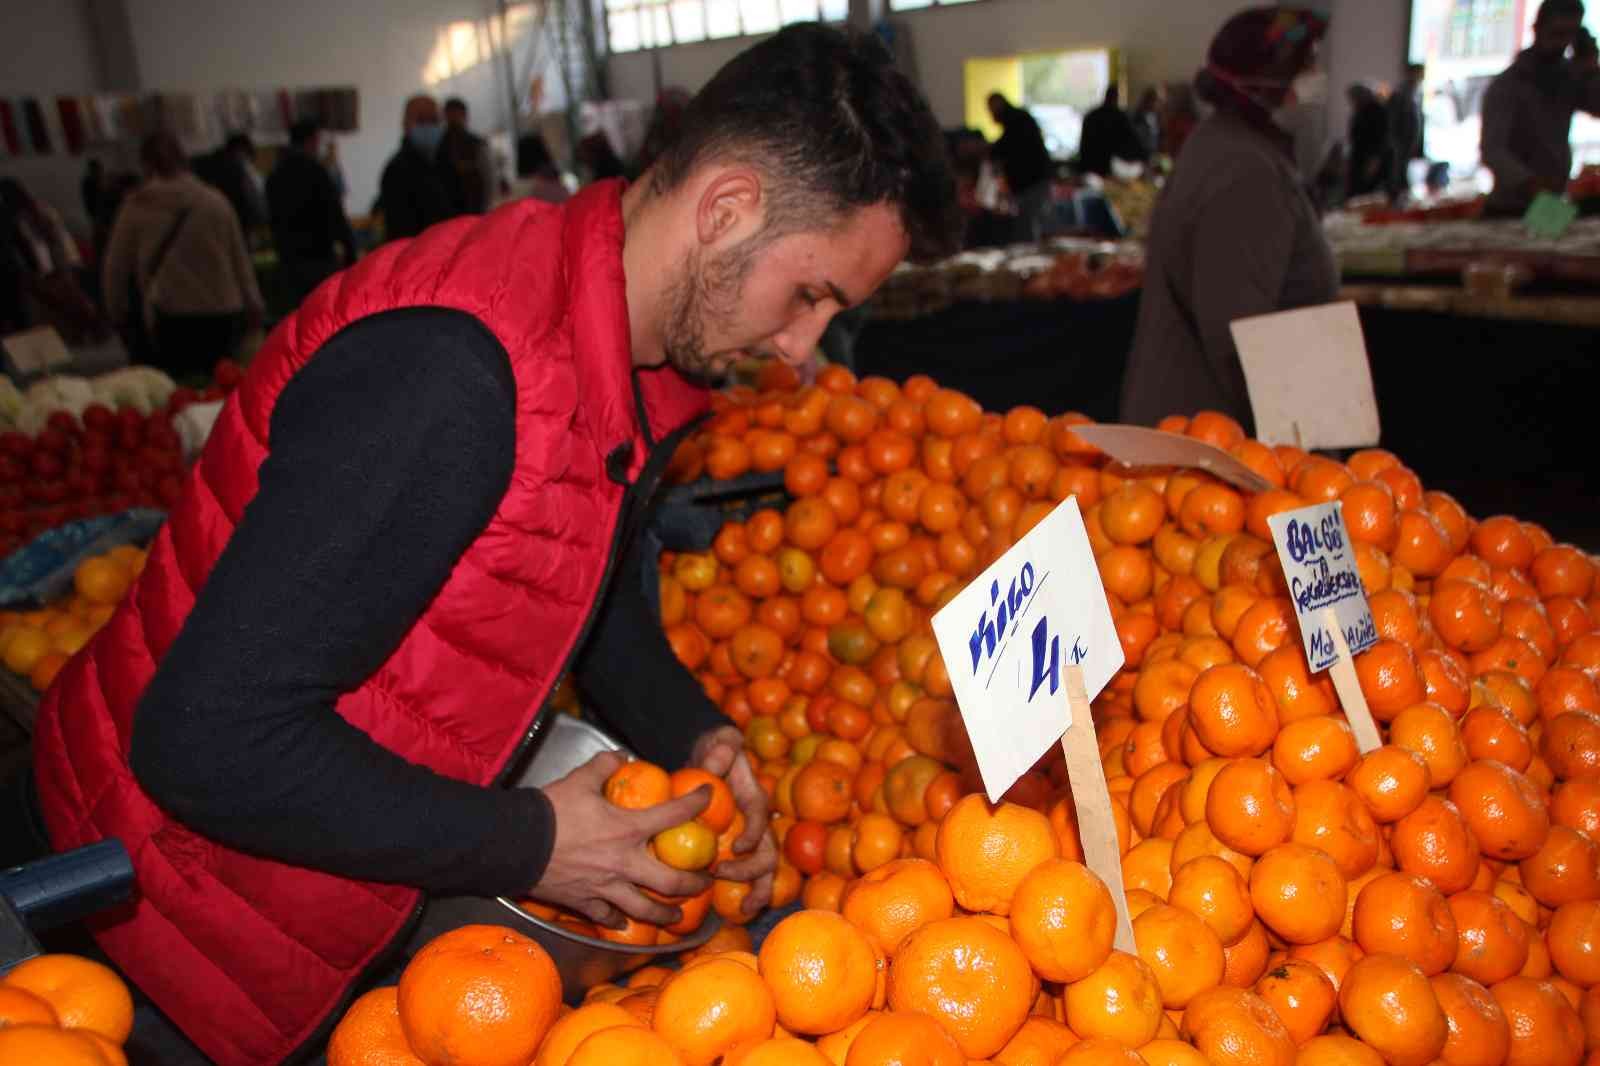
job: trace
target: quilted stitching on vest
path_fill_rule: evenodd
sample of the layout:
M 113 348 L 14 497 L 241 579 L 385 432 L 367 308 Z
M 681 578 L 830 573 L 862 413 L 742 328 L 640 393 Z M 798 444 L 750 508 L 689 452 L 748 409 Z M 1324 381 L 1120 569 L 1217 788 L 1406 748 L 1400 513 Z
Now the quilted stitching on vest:
M 669 370 L 638 375 L 649 427 L 637 425 L 622 282 L 620 185 L 589 189 L 561 209 L 528 202 L 434 228 L 413 241 L 391 244 L 325 284 L 275 330 L 222 414 L 178 504 L 152 544 L 145 572 L 108 626 L 65 670 L 42 704 L 37 726 L 36 767 L 42 805 L 55 845 L 64 849 L 116 836 L 135 858 L 138 900 L 94 923 L 101 946 L 206 1053 L 224 1066 L 278 1062 L 310 1037 L 363 972 L 404 929 L 420 894 L 400 886 L 360 883 L 232 851 L 174 823 L 141 791 L 126 762 L 137 702 L 257 487 L 257 470 L 268 453 L 272 407 L 285 384 L 328 338 L 362 317 L 401 307 L 443 306 L 474 314 L 507 348 L 515 383 L 517 440 L 511 485 L 489 525 L 467 550 L 426 612 L 380 670 L 337 702 L 337 712 L 389 749 L 444 774 L 484 785 L 492 782 L 511 757 L 567 660 L 602 582 L 624 489 L 606 476 L 605 458 L 618 444 L 631 447 L 630 479 L 639 474 L 651 439 L 659 439 L 703 410 L 706 395 Z

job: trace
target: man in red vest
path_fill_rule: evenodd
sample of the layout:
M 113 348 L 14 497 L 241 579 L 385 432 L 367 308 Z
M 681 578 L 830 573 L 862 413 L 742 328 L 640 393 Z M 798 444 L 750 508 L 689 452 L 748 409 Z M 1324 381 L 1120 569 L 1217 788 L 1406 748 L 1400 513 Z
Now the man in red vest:
M 733 729 L 674 660 L 641 590 L 655 574 L 637 539 L 673 449 L 707 403 L 704 388 L 747 354 L 805 362 L 831 316 L 866 299 L 903 257 L 948 249 L 955 202 L 939 129 L 924 100 L 874 40 L 810 25 L 791 27 L 732 60 L 689 105 L 677 140 L 637 184 L 599 183 L 560 207 L 529 200 L 391 244 L 320 286 L 271 336 L 218 422 L 130 597 L 42 702 L 33 773 L 44 829 L 58 850 L 115 836 L 134 856 L 137 899 L 94 925 L 99 945 L 211 1060 L 231 1066 L 277 1062 L 319 1046 L 340 1009 L 402 946 L 425 894 L 533 897 L 614 925 L 624 916 L 669 923 L 678 911 L 644 893 L 681 897 L 704 889 L 707 878 L 666 868 L 646 851 L 651 835 L 703 808 L 704 789 L 649 812 L 619 812 L 600 793 L 616 758 L 604 757 L 544 790 L 504 789 L 554 683 L 571 668 L 596 711 L 644 756 L 675 765 L 697 764 L 726 777 L 749 824 L 720 876 L 751 882 L 750 909 L 765 905 L 776 860 L 765 801 Z

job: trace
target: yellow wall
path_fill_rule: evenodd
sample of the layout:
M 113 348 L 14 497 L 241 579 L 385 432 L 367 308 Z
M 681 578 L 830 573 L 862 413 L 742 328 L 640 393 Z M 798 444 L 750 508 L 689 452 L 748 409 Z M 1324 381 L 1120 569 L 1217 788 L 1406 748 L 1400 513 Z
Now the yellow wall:
M 993 93 L 999 92 L 1014 104 L 1021 104 L 1023 84 L 1021 56 L 999 58 L 975 58 L 966 60 L 964 66 L 965 100 L 965 122 L 967 126 L 977 130 L 989 141 L 997 140 L 1003 130 L 992 119 L 987 106 L 987 98 Z

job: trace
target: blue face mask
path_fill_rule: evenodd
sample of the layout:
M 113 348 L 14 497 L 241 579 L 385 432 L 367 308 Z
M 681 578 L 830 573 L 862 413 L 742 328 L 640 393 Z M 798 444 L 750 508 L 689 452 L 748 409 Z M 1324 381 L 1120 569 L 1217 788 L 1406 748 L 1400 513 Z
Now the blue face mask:
M 406 136 L 409 143 L 420 152 L 430 156 L 435 154 L 442 139 L 444 130 L 442 125 L 435 123 L 414 125 L 408 131 Z

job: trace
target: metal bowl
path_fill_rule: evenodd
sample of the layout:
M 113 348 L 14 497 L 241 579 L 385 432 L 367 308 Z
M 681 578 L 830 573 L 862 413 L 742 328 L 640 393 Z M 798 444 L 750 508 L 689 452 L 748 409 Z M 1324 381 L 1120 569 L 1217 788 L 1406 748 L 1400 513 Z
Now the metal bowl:
M 581 935 L 528 913 L 508 898 L 453 897 L 430 899 L 412 942 L 414 948 L 449 930 L 467 924 L 497 924 L 512 928 L 538 941 L 556 963 L 568 998 L 580 997 L 588 989 L 622 974 L 704 944 L 722 924 L 713 912 L 697 932 L 669 945 L 651 946 L 623 945 Z M 596 727 L 566 714 L 548 712 L 541 717 L 538 734 L 515 787 L 542 787 L 567 775 L 596 755 L 611 751 L 627 753 L 625 748 Z

